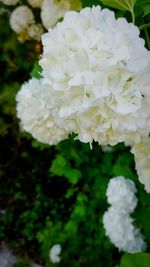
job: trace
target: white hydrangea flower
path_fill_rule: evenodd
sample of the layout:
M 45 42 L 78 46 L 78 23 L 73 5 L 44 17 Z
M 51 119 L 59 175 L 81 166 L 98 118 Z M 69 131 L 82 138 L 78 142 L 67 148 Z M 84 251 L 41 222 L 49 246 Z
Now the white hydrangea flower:
M 59 244 L 55 244 L 50 250 L 49 256 L 51 261 L 53 262 L 51 263 L 59 263 L 61 259 L 60 257 L 61 249 L 61 245 Z
M 134 183 L 132 180 L 124 178 L 123 176 L 119 176 L 111 179 L 108 185 L 107 191 L 106 194 L 108 203 L 115 206 L 118 209 L 123 211 L 121 212 L 128 213 L 134 211 L 135 208 L 137 204 L 137 198 L 135 195 L 135 194 L 137 191 Z
M 22 85 L 21 89 L 18 93 L 16 98 L 17 102 L 17 117 L 21 120 L 21 124 L 22 128 L 33 135 L 33 137 L 44 143 L 52 145 L 56 144 L 60 141 L 67 138 L 68 132 L 58 126 L 55 122 L 55 107 L 53 107 L 53 100 L 51 97 L 51 92 L 50 87 L 45 84 L 42 79 L 40 80 L 33 78 L 29 82 Z
M 10 25 L 13 30 L 17 33 L 20 34 L 22 32 L 26 31 L 30 25 L 34 24 L 34 16 L 32 11 L 28 6 L 22 5 L 13 10 L 10 17 Z
M 70 9 L 70 4 L 69 0 L 59 0 L 61 1 L 55 0 L 44 0 L 41 9 L 41 19 L 43 24 L 46 29 L 48 29 L 56 24 L 59 19 L 63 17 L 66 12 Z
M 18 0 L 0 0 L 0 2 L 2 2 L 4 4 L 9 6 L 10 5 L 15 5 L 20 1 Z
M 150 138 L 149 138 L 144 141 L 140 143 L 133 146 L 131 150 L 131 151 L 134 155 L 136 168 L 139 178 L 139 181 L 145 186 L 145 190 L 149 193 L 150 193 Z
M 65 130 L 76 133 L 80 141 L 87 142 L 97 141 L 103 145 L 114 145 L 120 142 L 124 142 L 131 145 L 140 142 L 141 138 L 148 136 L 150 125 L 150 98 L 148 98 L 148 90 L 145 90 L 145 84 L 141 73 L 145 73 L 145 68 L 150 65 L 150 53 L 144 46 L 144 40 L 139 37 L 139 29 L 131 23 L 128 23 L 125 18 L 120 18 L 116 19 L 113 11 L 97 7 L 85 8 L 78 13 L 74 11 L 67 12 L 64 18 L 63 22 L 57 24 L 54 29 L 49 29 L 49 32 L 42 36 L 44 52 L 40 63 L 43 69 L 43 76 L 48 79 L 53 89 L 51 97 L 53 98 L 57 111 L 56 119 Z M 147 72 L 146 79 L 150 78 Z
M 41 24 L 40 23 L 38 24 L 32 24 L 30 27 L 29 25 L 28 32 L 29 37 L 35 40 L 40 41 L 41 37 L 42 33 L 43 35 L 44 30 Z
M 40 8 L 42 6 L 43 0 L 27 0 L 27 1 L 31 7 L 32 6 L 34 8 Z
M 145 250 L 146 246 L 145 241 L 144 243 L 143 237 L 139 230 L 140 229 L 135 228 L 133 224 L 133 219 L 127 214 L 122 213 L 120 209 L 119 213 L 115 206 L 111 206 L 108 210 L 104 215 L 103 220 L 104 227 L 106 231 L 106 235 L 110 238 L 111 242 L 117 247 L 118 247 L 120 251 L 125 251 L 131 253 L 136 253 Z

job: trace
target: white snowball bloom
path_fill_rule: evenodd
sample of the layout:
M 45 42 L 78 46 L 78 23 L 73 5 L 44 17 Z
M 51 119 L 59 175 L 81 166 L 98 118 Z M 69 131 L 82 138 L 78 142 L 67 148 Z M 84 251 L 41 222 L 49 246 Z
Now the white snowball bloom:
M 145 189 L 149 194 L 150 192 L 150 138 L 149 138 L 144 141 L 140 143 L 133 146 L 131 150 L 131 151 L 134 155 L 136 168 L 139 178 L 140 182 L 145 185 Z
M 49 256 L 51 261 L 53 262 L 51 263 L 59 263 L 61 259 L 60 260 L 61 246 L 60 244 L 55 244 L 50 250 Z
M 121 176 L 110 179 L 109 185 L 106 193 L 108 201 L 112 206 L 105 213 L 103 217 L 103 224 L 107 235 L 110 239 L 113 244 L 120 250 L 132 253 L 140 252 L 146 249 L 146 245 L 142 235 L 139 229 L 135 228 L 133 224 L 134 220 L 130 217 L 130 213 L 133 212 L 137 204 L 137 199 L 135 195 L 136 189 L 134 182 Z
M 0 2 L 1 2 L 6 5 L 15 5 L 20 1 L 18 0 L 0 0 Z
M 108 185 L 107 191 L 106 194 L 108 203 L 115 206 L 118 209 L 123 211 L 121 212 L 128 213 L 134 211 L 135 208 L 137 204 L 137 198 L 135 195 L 135 194 L 137 191 L 134 183 L 132 180 L 124 178 L 123 176 L 119 176 L 111 179 Z
M 22 5 L 13 10 L 10 17 L 10 25 L 11 27 L 15 32 L 20 34 L 22 32 L 26 30 L 27 30 L 30 25 L 34 24 L 34 16 L 32 11 L 28 6 Z
M 106 235 L 110 238 L 111 242 L 117 247 L 118 247 L 120 251 L 125 251 L 131 253 L 136 253 L 145 250 L 146 246 L 145 241 L 144 243 L 143 237 L 139 230 L 140 229 L 135 228 L 133 224 L 133 219 L 127 214 L 121 213 L 121 210 L 119 213 L 115 206 L 111 206 L 108 210 L 104 215 L 103 220 L 104 227 L 106 231 Z
M 58 126 L 55 122 L 55 115 L 56 111 L 54 106 L 53 108 L 53 100 L 51 97 L 51 92 L 50 87 L 45 84 L 42 79 L 40 80 L 33 78 L 29 82 L 22 85 L 21 89 L 18 93 L 16 98 L 17 102 L 17 117 L 21 120 L 21 124 L 22 128 L 33 135 L 33 137 L 44 143 L 50 144 L 51 145 L 56 144 L 60 141 L 67 138 L 68 132 Z
M 43 35 L 44 30 L 41 24 L 31 24 L 33 25 L 29 26 L 28 31 L 29 38 L 30 37 L 35 40 L 40 41 L 41 37 L 42 33 Z
M 68 131 L 76 133 L 80 141 L 87 142 L 97 141 L 103 145 L 114 145 L 120 142 L 124 142 L 131 145 L 140 142 L 141 138 L 148 136 L 150 125 L 150 98 L 148 98 L 148 90 L 145 89 L 146 85 L 142 80 L 149 79 L 149 74 L 145 72 L 145 68 L 150 65 L 150 53 L 144 46 L 144 40 L 139 37 L 139 29 L 131 23 L 128 23 L 125 18 L 120 18 L 116 19 L 113 11 L 96 7 L 83 9 L 79 13 L 71 11 L 66 13 L 63 22 L 59 23 L 47 33 L 42 36 L 44 52 L 40 63 L 43 69 L 43 76 L 48 79 L 53 89 L 51 97 L 53 98 L 57 111 L 56 117 L 61 127 Z
M 31 7 L 32 6 L 34 8 L 40 8 L 42 6 L 43 0 L 27 0 L 27 1 Z
M 63 17 L 66 12 L 70 9 L 70 5 L 69 0 L 59 0 L 61 1 L 55 0 L 44 0 L 41 9 L 41 19 L 43 24 L 46 29 L 48 29 L 56 24 L 59 19 Z

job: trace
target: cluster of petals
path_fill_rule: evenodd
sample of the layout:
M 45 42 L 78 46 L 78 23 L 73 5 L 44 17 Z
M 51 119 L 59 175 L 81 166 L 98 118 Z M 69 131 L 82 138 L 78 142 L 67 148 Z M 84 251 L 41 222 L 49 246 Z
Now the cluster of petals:
M 150 193 L 150 138 L 146 138 L 148 139 L 144 140 L 140 143 L 136 144 L 132 147 L 131 152 L 134 154 L 135 162 L 136 169 L 139 177 L 139 181 L 145 186 L 145 190 L 149 193 Z
M 42 34 L 43 54 L 40 63 L 42 69 L 43 82 L 47 87 L 52 100 L 45 99 L 45 105 L 49 106 L 49 117 L 54 119 L 53 124 L 66 133 L 75 133 L 80 141 L 86 143 L 96 141 L 102 145 L 114 145 L 120 142 L 124 142 L 130 145 L 140 142 L 142 138 L 148 136 L 150 127 L 150 111 L 149 82 L 150 78 L 148 70 L 150 62 L 150 54 L 144 46 L 144 40 L 139 37 L 139 31 L 137 27 L 123 18 L 116 19 L 114 13 L 107 9 L 102 9 L 99 6 L 91 8 L 85 8 L 79 12 L 71 11 L 67 12 L 62 22 L 57 24 L 53 29 L 49 29 L 48 33 Z M 52 143 L 53 137 L 49 135 L 49 141 L 47 138 L 47 143 Z M 22 125 L 25 125 L 20 112 L 19 117 L 22 121 Z M 43 113 L 43 124 L 44 125 L 45 117 Z M 45 89 L 41 85 L 41 91 Z
M 49 256 L 52 263 L 59 263 L 61 259 L 60 257 L 61 249 L 61 245 L 59 244 L 55 244 L 50 250 Z
M 21 42 L 32 39 L 39 41 L 45 29 L 43 28 L 48 29 L 51 27 L 55 26 L 59 19 L 62 19 L 66 12 L 70 10 L 80 10 L 81 8 L 81 1 L 79 0 L 73 1 L 75 0 L 27 0 L 27 4 L 31 5 L 30 6 L 23 4 L 19 5 L 11 12 L 10 19 L 10 25 L 12 29 L 12 30 L 16 32 L 18 36 L 18 40 Z M 36 23 L 33 12 L 34 11 L 30 8 L 39 8 L 40 10 L 41 23 Z M 19 3 L 19 0 L 1 0 L 4 4 L 9 5 L 15 5 Z
M 29 7 L 25 5 L 18 6 L 20 7 L 15 8 L 11 14 L 10 21 L 10 25 L 13 30 L 17 33 L 19 33 L 23 30 L 27 28 L 34 23 L 34 16 L 32 11 Z
M 130 216 L 130 213 L 133 212 L 137 204 L 137 199 L 135 195 L 136 191 L 135 187 L 134 182 L 121 176 L 111 179 L 108 186 L 107 193 L 106 192 L 108 203 L 111 205 L 105 213 L 103 217 L 103 224 L 107 235 L 110 239 L 113 244 L 121 251 L 125 251 L 130 253 L 134 253 L 143 251 L 146 247 L 142 234 L 141 235 L 140 230 L 133 225 L 134 221 Z
M 133 219 L 128 215 L 130 214 L 123 214 L 117 210 L 115 206 L 113 206 L 109 208 L 107 212 L 105 212 L 103 219 L 104 229 L 105 227 L 106 234 L 110 239 L 113 244 L 121 251 L 123 251 L 131 253 L 135 253 L 139 252 L 144 251 L 146 247 L 142 234 L 141 234 L 139 229 L 135 228 L 133 224 Z
M 34 78 L 29 81 L 29 82 L 24 84 L 21 89 L 18 93 L 16 98 L 17 102 L 17 114 L 21 121 L 21 128 L 32 134 L 34 138 L 35 138 L 44 143 L 47 143 L 51 145 L 55 145 L 62 140 L 66 139 L 68 135 L 68 132 L 58 126 L 55 122 L 55 117 L 56 109 L 52 103 L 53 99 L 51 97 L 51 92 L 48 85 L 44 84 L 43 79 L 39 80 Z
M 12 30 L 16 32 L 18 36 L 18 39 L 22 42 L 29 39 L 34 39 L 38 41 L 40 40 L 40 38 L 44 31 L 42 25 L 40 24 L 36 24 L 35 22 L 34 15 L 32 11 L 29 7 L 25 5 L 23 5 L 16 7 L 12 12 L 10 18 L 10 25 L 12 29 Z
M 139 37 L 139 29 L 131 23 L 129 23 L 123 18 L 115 19 L 114 12 L 98 7 L 92 8 L 85 8 L 78 13 L 74 11 L 67 12 L 64 18 L 63 22 L 59 23 L 47 33 L 42 36 L 42 40 L 44 52 L 40 63 L 43 69 L 42 76 L 47 79 L 52 89 L 52 97 L 56 103 L 58 118 L 65 129 L 78 135 L 79 140 L 83 142 L 89 142 L 96 141 L 103 145 L 114 145 L 120 142 L 124 142 L 128 144 L 140 142 L 141 138 L 148 135 L 150 127 L 150 100 L 147 96 L 149 92 L 143 80 L 143 74 L 150 63 L 150 54 L 144 46 L 144 40 Z M 150 77 L 147 71 L 147 79 Z M 59 103 L 56 99 L 59 98 Z
M 119 209 L 127 213 L 133 212 L 135 208 L 137 205 L 137 198 L 135 194 L 137 191 L 135 185 L 133 181 L 129 179 L 126 179 L 122 176 L 117 176 L 119 177 L 112 178 L 109 183 L 108 186 L 106 194 L 108 203 L 113 206 L 117 207 L 118 211 Z

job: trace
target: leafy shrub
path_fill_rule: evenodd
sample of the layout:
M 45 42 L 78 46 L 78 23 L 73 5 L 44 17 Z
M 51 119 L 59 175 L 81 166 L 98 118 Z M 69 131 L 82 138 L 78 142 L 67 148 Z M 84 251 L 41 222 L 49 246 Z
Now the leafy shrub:
M 138 182 L 134 164 L 133 156 L 129 153 L 130 148 L 126 147 L 122 144 L 113 147 L 112 151 L 104 152 L 102 148 L 95 143 L 91 151 L 89 145 L 82 144 L 74 140 L 74 136 L 70 136 L 69 140 L 63 141 L 55 147 L 50 147 L 33 140 L 31 136 L 20 131 L 16 117 L 15 106 L 15 96 L 21 84 L 28 79 L 30 75 L 37 77 L 38 65 L 34 66 L 34 62 L 38 60 L 40 51 L 35 48 L 41 44 L 31 41 L 21 44 L 18 42 L 15 35 L 10 29 L 8 21 L 8 13 L 6 12 L 0 22 L 1 35 L 0 66 L 4 73 L 0 77 L 1 88 L 0 97 L 0 111 L 2 115 L 0 119 L 0 141 L 1 147 L 0 180 L 1 184 L 0 191 L 0 210 L 1 214 L 0 221 L 0 239 L 8 242 L 22 255 L 27 253 L 32 258 L 48 267 L 53 266 L 53 264 L 50 260 L 49 255 L 50 248 L 55 244 L 59 243 L 62 247 L 61 260 L 60 266 L 86 267 L 89 266 L 95 267 L 100 266 L 111 267 L 115 266 L 126 267 L 138 266 L 140 261 L 140 267 L 148 267 L 150 263 L 149 254 L 142 253 L 137 255 L 131 255 L 125 254 L 122 258 L 120 265 L 119 264 L 122 254 L 111 244 L 108 238 L 106 238 L 102 223 L 102 217 L 107 208 L 106 197 L 106 190 L 109 179 L 114 176 L 122 175 L 134 180 L 138 189 L 138 197 L 139 201 L 137 209 L 133 215 L 135 219 L 135 224 L 140 227 L 146 238 L 148 252 L 150 248 L 150 231 L 148 218 L 150 218 L 150 194 L 146 194 L 142 185 Z M 149 21 L 150 16 L 149 1 L 143 0 L 137 0 L 135 7 L 135 19 L 138 26 L 143 25 Z M 82 0 L 83 6 L 91 6 L 101 3 L 104 7 L 105 1 L 94 1 Z M 131 22 L 131 16 L 129 11 L 115 10 L 117 16 L 125 16 Z M 140 34 L 145 37 L 143 29 Z M 146 36 L 146 44 L 148 48 L 148 40 Z

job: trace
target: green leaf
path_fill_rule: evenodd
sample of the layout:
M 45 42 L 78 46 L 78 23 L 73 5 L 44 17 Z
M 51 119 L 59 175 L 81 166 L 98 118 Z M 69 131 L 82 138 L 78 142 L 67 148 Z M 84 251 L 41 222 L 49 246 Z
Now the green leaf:
M 74 195 L 75 191 L 73 188 L 69 188 L 65 196 L 67 200 L 68 199 L 70 198 Z
M 77 222 L 73 220 L 69 220 L 65 225 L 64 227 L 64 231 L 68 233 L 69 232 L 73 234 L 75 234 L 77 231 Z
M 63 155 L 57 155 L 57 156 L 53 161 L 49 171 L 52 175 L 63 176 L 67 178 L 70 183 L 75 184 L 76 184 L 81 177 L 82 176 L 80 170 L 76 169 L 71 167 L 69 163 Z
M 149 11 L 150 0 L 138 0 L 136 1 L 135 10 L 135 16 L 138 17 L 138 21 L 141 21 L 143 17 L 147 15 L 148 15 Z M 141 22 L 139 22 L 141 23 L 143 23 Z M 144 23 L 144 20 L 143 22 Z
M 73 184 L 75 184 L 80 180 L 81 176 L 81 172 L 79 170 L 70 168 L 67 168 L 64 174 L 67 179 L 68 177 L 68 181 Z
M 136 0 L 101 0 L 102 3 L 113 8 L 120 9 L 118 10 L 128 11 L 132 12 L 135 4 L 136 2 Z
M 38 79 L 41 78 L 41 74 L 42 70 L 41 66 L 40 66 L 38 61 L 36 61 L 32 70 L 30 74 L 32 78 L 33 77 Z
M 144 219 L 146 218 L 150 218 L 150 207 L 140 207 L 135 211 L 134 216 L 135 220 L 138 227 L 139 228 L 143 227 L 142 228 L 142 231 L 147 240 L 147 243 L 149 243 L 150 239 L 150 233 L 149 220 Z
M 80 219 L 85 218 L 86 210 L 85 206 L 83 205 L 76 205 L 74 210 L 73 215 L 77 218 L 75 219 Z
M 67 160 L 63 157 L 64 156 L 60 154 L 59 156 L 59 153 L 55 159 L 54 159 L 50 168 L 50 173 L 51 171 L 52 175 L 63 176 L 64 174 L 64 169 L 65 169 L 67 165 Z
M 42 151 L 45 149 L 49 149 L 51 147 L 47 144 L 45 144 L 40 142 L 36 140 L 33 140 L 31 144 L 32 144 L 32 147 L 37 148 Z
M 80 192 L 77 196 L 77 199 L 78 203 L 83 204 L 83 203 L 88 201 L 88 199 L 86 195 Z
M 148 16 L 146 15 L 150 14 L 150 5 L 147 5 L 143 7 L 143 11 L 144 15 L 142 16 Z
M 116 161 L 113 165 L 112 170 L 113 176 L 120 176 L 120 175 L 133 179 L 135 178 L 133 174 L 131 169 L 132 163 L 132 156 L 130 154 L 126 153 L 127 154 L 120 154 Z
M 121 260 L 121 263 L 120 267 L 149 267 L 150 265 L 150 254 L 148 253 L 141 253 L 131 254 L 125 253 L 127 254 L 124 254 Z

